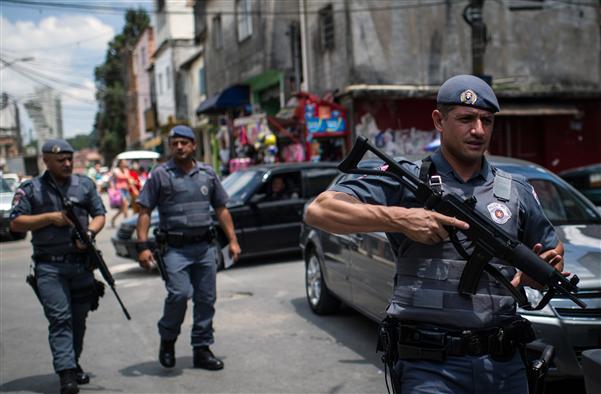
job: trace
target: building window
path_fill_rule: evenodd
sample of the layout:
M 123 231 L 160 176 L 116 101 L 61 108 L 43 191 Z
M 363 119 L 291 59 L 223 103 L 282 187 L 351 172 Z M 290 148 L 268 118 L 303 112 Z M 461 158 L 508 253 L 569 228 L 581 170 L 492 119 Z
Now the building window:
M 170 90 L 171 88 L 171 79 L 170 68 L 171 67 L 167 66 L 165 75 L 166 77 L 166 86 L 167 90 Z
M 157 0 L 156 5 L 158 13 L 159 12 L 161 12 L 165 7 L 165 0 Z
M 236 7 L 238 42 L 242 41 L 251 35 L 252 35 L 252 25 L 251 4 L 250 0 L 237 0 Z
M 199 94 L 202 95 L 206 95 L 206 75 L 205 68 L 204 66 L 199 69 Z
M 160 72 L 158 75 L 158 86 L 159 94 L 162 94 L 163 92 L 163 80 L 162 75 Z
M 334 21 L 333 8 L 331 4 L 330 4 L 319 10 L 319 20 L 320 36 L 321 46 L 323 50 L 332 50 L 334 47 Z
M 221 49 L 223 46 L 222 25 L 221 22 L 221 17 L 220 15 L 216 15 L 213 19 L 213 38 L 214 38 L 213 42 L 215 49 Z

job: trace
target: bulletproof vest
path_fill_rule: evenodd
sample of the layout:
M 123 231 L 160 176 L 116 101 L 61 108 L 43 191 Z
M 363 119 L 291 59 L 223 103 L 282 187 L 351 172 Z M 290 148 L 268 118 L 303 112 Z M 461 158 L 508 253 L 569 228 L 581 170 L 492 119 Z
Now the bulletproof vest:
M 185 231 L 188 233 L 195 230 L 202 231 L 209 227 L 212 223 L 210 213 L 210 197 L 212 193 L 210 179 L 208 173 L 199 167 L 192 176 L 187 175 L 183 175 L 172 169 L 165 168 L 168 175 L 168 185 L 163 185 L 166 197 L 164 201 L 158 206 L 161 229 L 166 231 L 177 232 Z
M 397 256 L 395 283 L 393 295 L 387 311 L 388 315 L 402 320 L 429 323 L 443 326 L 469 328 L 482 328 L 502 324 L 507 321 L 515 319 L 515 302 L 509 291 L 484 271 L 475 295 L 463 295 L 458 292 L 458 284 L 466 262 L 456 250 L 449 239 L 435 245 L 425 245 L 407 239 L 400 245 Z M 511 236 L 517 238 L 519 226 L 519 197 L 517 192 L 512 192 L 512 185 L 511 175 L 494 169 L 494 182 L 484 182 L 478 186 L 470 186 L 469 196 L 460 187 L 459 183 L 443 179 L 442 189 L 443 193 L 453 193 L 464 198 L 474 195 L 477 200 L 476 209 Z M 510 280 L 516 272 L 513 267 L 503 266 L 501 261 L 493 259 L 490 263 L 497 264 L 503 274 Z M 458 233 L 459 241 L 469 254 L 474 251 L 471 243 L 463 234 Z M 419 178 L 424 178 L 423 163 Z
M 77 251 L 72 239 L 72 227 L 68 226 L 58 227 L 53 225 L 49 225 L 37 230 L 32 231 L 32 243 L 34 247 L 34 252 L 55 254 L 59 255 Z M 64 210 L 63 204 L 56 190 L 40 177 L 37 177 L 32 180 L 33 190 L 32 215 Z M 79 176 L 71 175 L 69 184 L 66 188 L 59 186 L 64 195 L 70 200 L 75 203 L 74 210 L 82 225 L 87 229 L 88 221 L 88 212 L 78 204 L 86 205 L 86 189 L 80 181 Z

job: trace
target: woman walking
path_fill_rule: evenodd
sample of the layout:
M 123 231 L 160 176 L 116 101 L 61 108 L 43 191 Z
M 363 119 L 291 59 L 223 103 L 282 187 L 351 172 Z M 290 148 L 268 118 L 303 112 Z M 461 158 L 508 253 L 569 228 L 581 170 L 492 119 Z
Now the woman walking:
M 111 219 L 111 225 L 114 229 L 117 217 L 122 213 L 126 219 L 128 216 L 128 209 L 130 204 L 131 196 L 129 190 L 134 183 L 134 181 L 131 175 L 126 160 L 121 159 L 113 170 L 112 182 L 114 183 L 114 187 L 121 193 L 121 205 L 115 215 Z

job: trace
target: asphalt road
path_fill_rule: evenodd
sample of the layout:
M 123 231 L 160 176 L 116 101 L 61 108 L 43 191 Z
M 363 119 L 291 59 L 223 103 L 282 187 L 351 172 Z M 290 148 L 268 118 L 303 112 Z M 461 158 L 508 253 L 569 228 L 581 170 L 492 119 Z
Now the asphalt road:
M 158 364 L 157 357 L 159 340 L 156 325 L 161 313 L 165 291 L 159 276 L 141 270 L 135 262 L 116 257 L 109 239 L 115 230 L 107 229 L 98 236 L 98 244 L 116 280 L 119 293 L 132 316 L 132 321 L 126 321 L 112 293 L 108 292 L 101 301 L 100 310 L 90 313 L 81 365 L 92 374 L 92 382 L 80 392 L 144 393 L 384 393 L 386 388 L 379 358 L 375 352 L 376 324 L 348 309 L 332 317 L 316 317 L 308 307 L 304 292 L 304 270 L 300 254 L 244 262 L 218 274 L 218 300 L 216 305 L 214 353 L 225 360 L 225 370 L 215 372 L 193 369 L 189 340 L 191 320 L 191 307 L 182 328 L 182 333 L 176 345 L 177 366 L 169 371 Z M 0 243 L 0 392 L 57 393 L 58 380 L 52 369 L 51 355 L 47 340 L 47 324 L 40 305 L 25 281 L 28 272 L 31 246 L 28 240 Z

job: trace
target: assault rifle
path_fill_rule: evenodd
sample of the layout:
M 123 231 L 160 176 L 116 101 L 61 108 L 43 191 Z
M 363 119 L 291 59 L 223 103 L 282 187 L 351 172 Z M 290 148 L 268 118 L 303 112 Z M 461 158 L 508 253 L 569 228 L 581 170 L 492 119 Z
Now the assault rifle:
M 103 278 L 110 287 L 123 311 L 127 320 L 131 320 L 131 317 L 119 296 L 115 288 L 115 281 L 103 258 L 101 253 L 95 246 L 94 242 L 88 235 L 83 226 L 74 212 L 74 207 L 77 203 L 73 202 L 64 195 L 54 180 L 53 178 L 51 182 L 53 188 L 58 194 L 60 198 L 67 217 L 74 224 L 74 230 L 77 236 L 86 247 L 89 258 L 93 268 L 98 268 Z
M 473 195 L 465 200 L 451 193 L 444 193 L 423 182 L 411 172 L 404 168 L 391 157 L 379 150 L 363 137 L 358 137 L 349 155 L 337 166 L 343 173 L 383 176 L 388 176 L 398 181 L 415 195 L 417 199 L 425 208 L 460 220 L 469 224 L 469 229 L 461 230 L 451 227 L 446 228 L 453 245 L 467 262 L 460 279 L 458 290 L 462 295 L 476 294 L 477 285 L 484 270 L 509 289 L 520 307 L 527 310 L 540 310 L 558 293 L 568 298 L 583 309 L 587 305 L 576 296 L 579 278 L 574 274 L 570 280 L 566 278 L 524 244 L 508 235 L 486 217 L 475 209 L 476 199 Z M 515 267 L 543 286 L 547 286 L 548 290 L 537 306 L 531 306 L 523 289 L 517 290 L 510 282 L 496 267 L 489 263 L 494 256 Z M 388 168 L 384 171 L 372 169 L 356 168 L 368 150 L 384 161 Z M 461 231 L 471 240 L 475 247 L 473 252 L 470 256 L 460 244 L 456 232 Z

